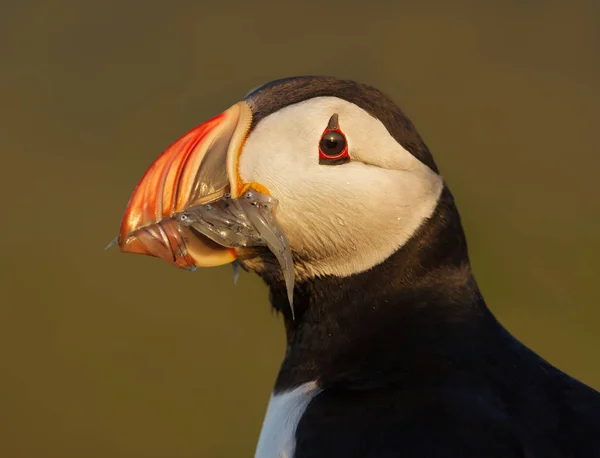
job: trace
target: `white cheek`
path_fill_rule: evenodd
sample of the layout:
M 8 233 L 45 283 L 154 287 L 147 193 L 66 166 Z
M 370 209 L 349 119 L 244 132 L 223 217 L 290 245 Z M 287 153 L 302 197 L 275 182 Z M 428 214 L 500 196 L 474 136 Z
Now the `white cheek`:
M 287 107 L 261 121 L 248 138 L 240 159 L 240 175 L 244 182 L 254 181 L 266 186 L 279 201 L 277 217 L 284 230 L 292 248 L 306 263 L 301 267 L 310 275 L 331 274 L 345 276 L 365 270 L 383 261 L 407 241 L 424 220 L 432 214 L 442 189 L 442 179 L 400 146 L 380 123 L 358 107 L 335 98 L 318 98 Z M 390 169 L 355 161 L 343 165 L 333 166 L 320 165 L 318 159 L 318 142 L 328 119 L 335 112 L 339 113 L 341 127 L 348 137 L 351 154 L 371 163 L 393 163 L 396 168 Z

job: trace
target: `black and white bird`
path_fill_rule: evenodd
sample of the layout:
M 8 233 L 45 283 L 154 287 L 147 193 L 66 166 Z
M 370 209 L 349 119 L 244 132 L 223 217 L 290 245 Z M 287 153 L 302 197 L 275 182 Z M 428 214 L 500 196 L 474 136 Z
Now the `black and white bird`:
M 267 410 L 256 451 L 256 458 L 398 458 L 600 458 L 600 394 L 549 364 L 510 335 L 488 309 L 471 271 L 465 236 L 454 201 L 428 149 L 411 122 L 391 100 L 370 86 L 329 77 L 296 77 L 274 81 L 254 90 L 226 112 L 195 128 L 167 148 L 146 172 L 131 198 L 119 235 L 120 250 L 161 257 L 180 267 L 212 266 L 234 262 L 262 277 L 269 287 L 272 306 L 283 315 L 287 334 L 287 349 Z M 214 199 L 243 199 L 249 188 L 278 201 L 274 217 L 293 259 L 293 313 L 281 261 L 268 246 L 217 243 L 223 231 L 211 238 L 183 222 L 187 211 L 200 205 L 209 210 Z M 194 227 L 215 231 L 213 222 Z M 227 229 L 236 226 L 227 219 Z

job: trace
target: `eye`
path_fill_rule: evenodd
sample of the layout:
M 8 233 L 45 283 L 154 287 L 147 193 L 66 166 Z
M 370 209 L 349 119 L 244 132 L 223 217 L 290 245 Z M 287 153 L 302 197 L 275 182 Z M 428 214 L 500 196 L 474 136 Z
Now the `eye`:
M 323 154 L 328 157 L 337 156 L 345 149 L 346 145 L 346 141 L 344 137 L 340 132 L 335 131 L 325 132 L 320 142 L 320 149 Z
M 319 163 L 325 165 L 335 165 L 347 162 L 349 159 L 347 140 L 339 126 L 338 115 L 336 112 L 330 119 L 327 127 L 323 133 L 319 145 Z

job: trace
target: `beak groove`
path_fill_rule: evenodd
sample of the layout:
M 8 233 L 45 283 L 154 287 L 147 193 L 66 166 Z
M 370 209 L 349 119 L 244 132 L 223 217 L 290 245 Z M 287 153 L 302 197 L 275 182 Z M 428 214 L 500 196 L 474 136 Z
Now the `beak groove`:
M 231 249 L 219 246 L 191 232 L 189 228 L 178 225 L 173 219 L 175 215 L 193 206 L 219 198 L 232 189 L 235 193 L 240 186 L 237 171 L 238 156 L 249 130 L 252 118 L 250 109 L 245 102 L 239 102 L 221 114 L 194 128 L 170 145 L 150 166 L 136 187 L 126 209 L 117 242 L 122 252 L 142 254 L 159 257 L 179 267 L 188 268 L 226 264 L 236 259 Z
M 252 113 L 246 102 L 239 102 L 221 114 L 191 130 L 168 147 L 150 166 L 136 187 L 125 211 L 119 235 L 116 241 L 122 252 L 142 254 L 160 258 L 178 267 L 194 271 L 197 267 L 208 267 L 234 263 L 234 273 L 237 266 L 235 249 L 253 246 L 266 246 L 275 256 L 281 267 L 293 317 L 294 268 L 292 255 L 287 239 L 274 217 L 277 201 L 266 188 L 258 183 L 243 183 L 239 176 L 238 164 L 240 155 L 251 125 Z

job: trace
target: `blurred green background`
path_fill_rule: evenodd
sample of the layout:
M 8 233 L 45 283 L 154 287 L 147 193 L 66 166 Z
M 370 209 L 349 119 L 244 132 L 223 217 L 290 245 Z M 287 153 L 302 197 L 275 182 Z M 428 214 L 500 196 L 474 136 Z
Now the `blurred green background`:
M 253 87 L 279 77 L 302 74 L 327 74 L 366 81 L 391 95 L 415 122 L 456 195 L 470 242 L 474 270 L 491 309 L 515 335 L 547 359 L 593 387 L 600 388 L 600 296 L 598 292 L 600 215 L 598 176 L 600 161 L 600 3 L 595 1 L 345 1 L 283 3 L 115 0 L 93 1 L 16 1 L 0 3 L 0 152 L 0 187 L 3 205 L 0 244 L 0 458 L 94 458 L 98 457 L 161 458 L 252 456 L 271 388 L 284 352 L 284 335 L 281 320 L 270 312 L 266 289 L 257 278 L 244 273 L 234 289 L 230 267 L 186 273 L 156 259 L 102 251 L 116 234 L 126 202 L 142 173 L 163 148 L 190 128 L 229 107 Z

